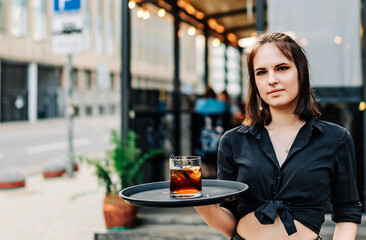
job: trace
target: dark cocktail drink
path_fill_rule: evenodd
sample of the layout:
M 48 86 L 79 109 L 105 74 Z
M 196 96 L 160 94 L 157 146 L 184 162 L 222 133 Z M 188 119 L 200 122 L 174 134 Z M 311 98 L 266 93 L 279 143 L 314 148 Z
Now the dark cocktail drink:
M 201 176 L 201 166 L 200 168 L 199 163 L 200 157 L 194 157 L 194 159 L 189 159 L 190 157 L 185 158 L 189 158 L 182 161 L 179 156 L 174 162 L 170 164 L 170 193 L 171 197 L 183 197 L 188 198 L 201 196 L 202 187 Z

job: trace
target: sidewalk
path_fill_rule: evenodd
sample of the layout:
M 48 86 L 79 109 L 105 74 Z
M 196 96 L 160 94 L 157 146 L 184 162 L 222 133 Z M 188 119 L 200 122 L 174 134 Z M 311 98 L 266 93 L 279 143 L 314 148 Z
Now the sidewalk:
M 41 174 L 33 175 L 27 178 L 25 188 L 5 190 L 0 190 L 0 239 L 5 240 L 89 240 L 94 239 L 94 230 L 105 228 L 102 209 L 102 205 L 104 197 L 104 189 L 98 186 L 97 179 L 93 172 L 93 168 L 86 166 L 80 166 L 80 170 L 76 172 L 74 177 L 65 176 L 60 178 L 44 179 Z M 84 193 L 84 196 L 71 200 L 73 196 Z
M 59 178 L 44 179 L 41 174 L 33 175 L 27 178 L 26 187 L 16 189 L 0 190 L 0 240 L 82 240 L 105 239 L 194 239 L 186 235 L 203 237 L 207 239 L 225 240 L 226 238 L 208 227 L 193 208 L 139 208 L 138 217 L 138 226 L 130 230 L 114 232 L 106 230 L 102 209 L 104 197 L 104 188 L 98 185 L 97 180 L 92 167 L 81 165 L 73 177 L 64 176 Z M 116 238 L 110 235 L 115 233 Z

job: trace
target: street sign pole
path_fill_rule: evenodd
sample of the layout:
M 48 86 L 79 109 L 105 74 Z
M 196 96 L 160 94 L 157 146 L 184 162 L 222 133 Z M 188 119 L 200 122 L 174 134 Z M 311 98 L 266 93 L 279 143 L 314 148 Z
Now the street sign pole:
M 72 70 L 72 54 L 82 52 L 82 35 L 83 21 L 82 0 L 54 0 L 52 27 L 53 36 L 52 43 L 52 50 L 54 54 L 67 56 L 65 79 L 65 113 L 67 132 L 67 149 L 66 170 L 69 176 L 73 176 L 74 168 L 73 134 L 73 115 L 72 86 L 71 72 Z
M 68 53 L 67 57 L 66 68 L 66 82 L 65 86 L 66 94 L 65 113 L 67 129 L 68 150 L 66 168 L 68 174 L 71 178 L 73 175 L 74 164 L 73 143 L 73 121 L 72 116 L 73 112 L 72 95 L 71 73 L 72 61 L 72 55 Z

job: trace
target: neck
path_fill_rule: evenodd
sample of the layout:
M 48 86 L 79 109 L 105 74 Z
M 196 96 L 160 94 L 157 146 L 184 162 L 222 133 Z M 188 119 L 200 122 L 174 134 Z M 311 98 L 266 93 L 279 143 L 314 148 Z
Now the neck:
M 271 114 L 272 120 L 269 126 L 275 129 L 292 128 L 298 128 L 299 125 L 305 121 L 300 120 L 300 119 L 298 116 L 291 112 L 287 111 L 282 111 L 271 109 Z

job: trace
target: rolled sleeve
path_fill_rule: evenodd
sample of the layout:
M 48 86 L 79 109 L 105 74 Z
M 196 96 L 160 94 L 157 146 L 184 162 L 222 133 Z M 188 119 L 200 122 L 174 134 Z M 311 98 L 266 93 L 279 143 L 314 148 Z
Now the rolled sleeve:
M 337 151 L 336 158 L 334 174 L 332 184 L 332 196 L 331 200 L 333 207 L 333 211 L 332 218 L 334 222 L 351 222 L 360 223 L 362 215 L 362 205 L 359 201 L 359 198 L 356 181 L 356 167 L 354 149 L 354 144 L 352 139 L 350 135 L 347 130 L 344 130 L 343 136 L 337 147 Z

